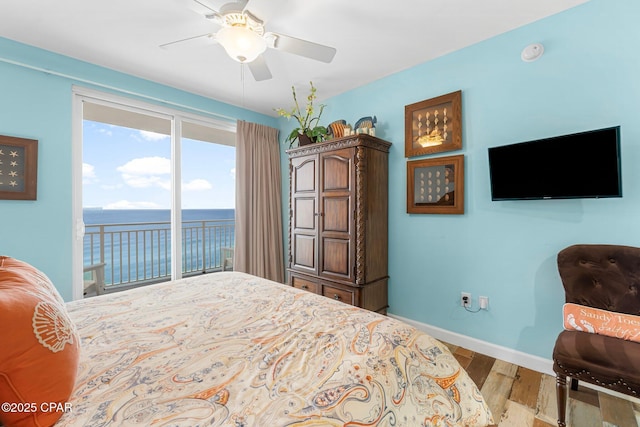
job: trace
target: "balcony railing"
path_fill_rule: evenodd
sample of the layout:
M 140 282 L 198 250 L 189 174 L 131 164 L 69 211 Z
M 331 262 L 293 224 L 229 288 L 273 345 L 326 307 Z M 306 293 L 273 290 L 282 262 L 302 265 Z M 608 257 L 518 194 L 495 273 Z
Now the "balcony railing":
M 139 223 L 103 224 L 87 225 L 84 240 L 84 266 L 104 263 L 105 289 L 134 286 L 159 282 L 169 280 L 171 273 L 171 231 L 170 222 L 147 222 Z M 233 247 L 235 234 L 235 220 L 212 220 L 184 221 L 182 225 L 182 271 L 184 276 L 223 270 L 224 260 L 223 249 Z

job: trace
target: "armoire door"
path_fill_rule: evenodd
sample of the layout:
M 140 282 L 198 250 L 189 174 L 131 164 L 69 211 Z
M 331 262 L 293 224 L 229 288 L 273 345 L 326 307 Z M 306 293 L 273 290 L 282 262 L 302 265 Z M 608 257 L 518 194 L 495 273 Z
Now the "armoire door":
M 320 205 L 319 240 L 319 275 L 328 278 L 353 282 L 355 257 L 353 219 L 355 204 L 355 172 L 354 157 L 355 149 L 349 148 L 320 154 L 320 164 L 319 201 Z
M 319 215 L 318 196 L 318 155 L 311 155 L 291 159 L 291 234 L 291 252 L 290 267 L 316 275 L 318 274 L 318 219 Z

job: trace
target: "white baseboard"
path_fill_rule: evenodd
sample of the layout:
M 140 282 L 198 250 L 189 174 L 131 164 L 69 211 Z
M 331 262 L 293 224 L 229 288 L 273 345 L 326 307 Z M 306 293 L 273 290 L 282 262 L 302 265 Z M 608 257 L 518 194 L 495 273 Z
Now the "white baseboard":
M 455 345 L 463 347 L 467 349 L 539 372 L 550 375 L 555 376 L 553 369 L 553 360 L 547 359 L 504 347 L 440 328 L 395 315 L 389 313 L 389 316 L 409 324 L 439 340 Z

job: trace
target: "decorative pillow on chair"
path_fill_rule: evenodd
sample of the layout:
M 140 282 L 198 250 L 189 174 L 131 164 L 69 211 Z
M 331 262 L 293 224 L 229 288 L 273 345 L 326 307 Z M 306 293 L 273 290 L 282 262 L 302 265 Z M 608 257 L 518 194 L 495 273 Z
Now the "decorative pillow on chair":
M 563 307 L 564 329 L 569 330 L 574 330 L 608 336 L 636 342 L 640 342 L 640 316 L 604 310 L 592 307 L 584 306 L 572 303 L 566 303 Z
M 26 263 L 9 257 L 0 256 L 0 342 L 2 346 L 0 353 L 0 401 L 3 405 L 0 415 L 0 424 L 10 427 L 52 426 L 63 414 L 65 403 L 73 391 L 80 353 L 79 342 L 75 329 L 67 314 L 63 300 L 49 279 L 43 273 Z

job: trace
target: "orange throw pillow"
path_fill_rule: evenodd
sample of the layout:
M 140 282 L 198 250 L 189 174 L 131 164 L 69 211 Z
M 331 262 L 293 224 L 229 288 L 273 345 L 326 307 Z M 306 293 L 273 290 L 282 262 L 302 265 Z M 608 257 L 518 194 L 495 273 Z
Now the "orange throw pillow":
M 51 282 L 44 274 L 28 264 L 9 257 L 0 256 L 0 342 L 2 346 L 0 358 L 0 423 L 6 427 L 51 426 L 62 416 L 65 410 L 71 409 L 69 404 L 65 405 L 74 388 L 80 352 L 79 341 L 75 329 L 67 314 L 64 302 Z
M 564 328 L 567 330 L 574 330 L 603 335 L 619 338 L 631 341 L 640 342 L 640 316 L 633 315 L 615 312 L 589 307 L 571 303 L 566 303 L 563 307 Z

